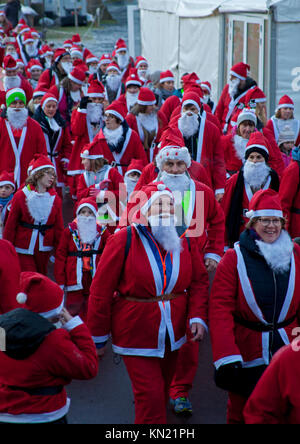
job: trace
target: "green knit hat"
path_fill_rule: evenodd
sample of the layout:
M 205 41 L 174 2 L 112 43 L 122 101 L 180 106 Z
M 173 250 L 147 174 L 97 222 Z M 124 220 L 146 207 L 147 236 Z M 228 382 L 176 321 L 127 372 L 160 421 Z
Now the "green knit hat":
M 19 88 L 14 88 L 6 92 L 6 104 L 8 108 L 15 100 L 22 100 L 26 107 L 26 95 L 23 89 Z

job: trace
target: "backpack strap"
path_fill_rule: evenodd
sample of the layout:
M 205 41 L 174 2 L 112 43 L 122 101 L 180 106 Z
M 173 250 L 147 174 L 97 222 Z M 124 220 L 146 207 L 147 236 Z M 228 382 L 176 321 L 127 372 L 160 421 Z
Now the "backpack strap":
M 127 229 L 127 237 L 125 249 L 125 260 L 124 260 L 125 262 L 128 256 L 131 244 L 132 235 L 131 226 L 129 226 L 125 229 Z

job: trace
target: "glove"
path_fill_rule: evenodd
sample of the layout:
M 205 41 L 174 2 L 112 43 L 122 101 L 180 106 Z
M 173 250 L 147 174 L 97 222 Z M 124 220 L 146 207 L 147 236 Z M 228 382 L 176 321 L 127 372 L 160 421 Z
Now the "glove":
M 242 366 L 241 362 L 237 361 L 232 363 L 220 366 L 216 371 L 215 369 L 215 374 L 214 378 L 215 380 L 216 386 L 226 391 L 239 393 L 241 389 L 242 383 L 242 379 L 241 375 L 242 371 Z
M 82 96 L 80 103 L 80 109 L 86 109 L 87 107 L 87 105 L 90 101 L 89 97 L 85 97 L 87 96 L 83 97 Z
M 99 186 L 99 190 L 108 190 L 109 185 L 111 184 L 111 180 L 107 179 L 108 180 L 102 180 L 104 181 L 100 182 Z

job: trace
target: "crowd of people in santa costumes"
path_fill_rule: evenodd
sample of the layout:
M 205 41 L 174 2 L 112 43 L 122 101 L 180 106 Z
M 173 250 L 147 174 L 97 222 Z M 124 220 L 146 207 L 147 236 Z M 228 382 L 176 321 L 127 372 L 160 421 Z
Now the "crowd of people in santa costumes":
M 105 355 L 110 336 L 114 352 L 122 356 L 132 385 L 135 402 L 135 423 L 166 423 L 167 405 L 178 415 L 194 414 L 189 392 L 198 388 L 195 379 L 199 364 L 199 344 L 210 332 L 216 386 L 228 392 L 227 423 L 262 422 L 292 420 L 298 417 L 297 410 L 287 413 L 280 399 L 284 395 L 292 397 L 296 382 L 288 374 L 285 359 L 299 362 L 287 346 L 300 322 L 299 295 L 300 251 L 296 241 L 300 234 L 300 125 L 292 98 L 286 95 L 279 100 L 275 110 L 266 111 L 267 96 L 250 74 L 251 66 L 241 62 L 231 67 L 228 82 L 218 99 L 209 80 L 194 72 L 185 72 L 179 80 L 168 67 L 152 72 L 151 61 L 140 55 L 133 59 L 124 40 L 118 39 L 110 53 L 94 54 L 77 33 L 57 47 L 50 46 L 23 20 L 14 28 L 6 26 L 1 40 L 0 61 L 4 74 L 0 92 L 1 111 L 0 122 L 0 271 L 2 284 L 0 294 L 0 325 L 13 339 L 5 352 L 0 351 L 0 422 L 29 423 L 66 422 L 70 402 L 63 387 L 73 379 L 89 379 L 96 376 L 99 360 Z M 270 414 L 270 382 L 281 369 L 291 381 L 291 391 L 280 385 L 272 395 L 280 412 Z

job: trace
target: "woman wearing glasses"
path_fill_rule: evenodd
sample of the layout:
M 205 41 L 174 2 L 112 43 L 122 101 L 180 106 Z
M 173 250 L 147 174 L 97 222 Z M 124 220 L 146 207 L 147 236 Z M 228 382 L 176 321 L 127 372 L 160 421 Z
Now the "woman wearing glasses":
M 227 419 L 228 423 L 243 423 L 243 408 L 260 377 L 270 362 L 274 353 L 293 339 L 293 329 L 299 325 L 300 313 L 300 247 L 293 243 L 285 228 L 285 224 L 279 196 L 273 189 L 259 190 L 250 201 L 250 210 L 247 214 L 249 222 L 233 249 L 228 250 L 219 264 L 213 284 L 210 303 L 210 328 L 215 369 L 215 379 L 217 386 L 229 392 Z

